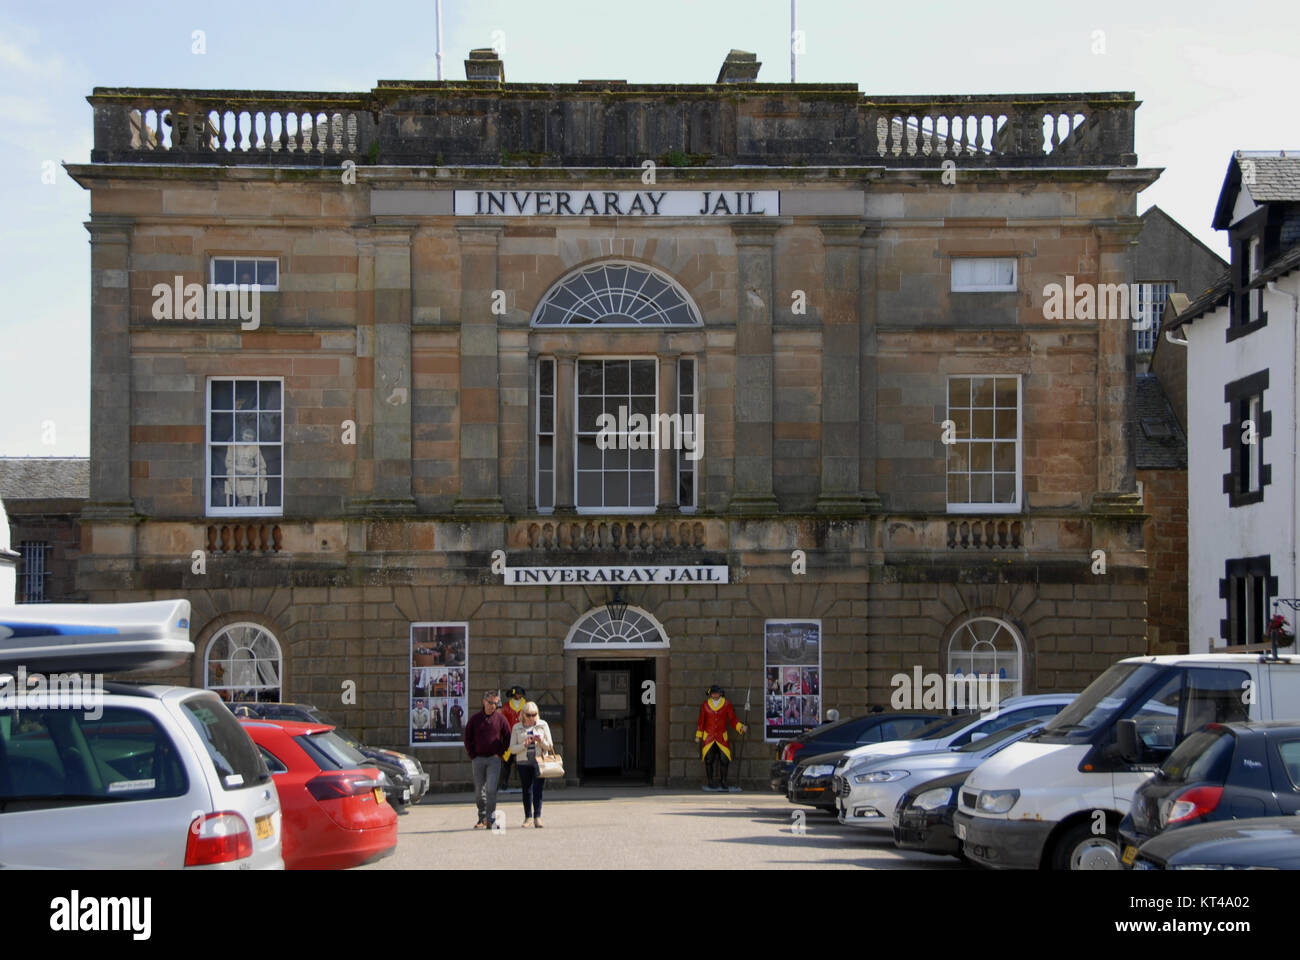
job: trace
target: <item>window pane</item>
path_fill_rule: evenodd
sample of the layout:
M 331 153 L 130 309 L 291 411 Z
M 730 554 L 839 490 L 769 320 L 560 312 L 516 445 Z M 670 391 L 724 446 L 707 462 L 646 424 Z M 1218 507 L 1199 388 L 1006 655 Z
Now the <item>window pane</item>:
M 995 503 L 1015 503 L 1015 474 L 994 474 Z
M 589 471 L 579 471 L 578 475 L 577 506 L 590 507 L 602 507 L 602 476 L 599 472 Z
M 993 410 L 976 410 L 972 411 L 971 437 L 979 439 L 991 439 L 994 434 Z
M 552 472 L 547 470 L 543 470 L 539 472 L 538 495 L 538 508 L 553 508 L 554 504 L 553 492 L 554 488 L 554 476 Z
M 230 284 L 234 282 L 234 265 L 233 260 L 225 258 L 214 258 L 213 263 L 213 284 Z
M 281 407 L 281 398 L 282 384 L 278 381 L 261 381 L 259 386 L 260 396 L 260 406 L 262 410 L 278 411 Z
M 655 373 L 657 363 L 653 361 L 633 361 L 631 367 L 631 394 L 636 395 L 647 395 L 652 397 L 656 394 Z
M 212 400 L 211 405 L 213 410 L 233 410 L 233 382 L 228 380 L 220 380 L 210 382 Z
M 994 378 L 973 378 L 972 383 L 972 393 L 973 399 L 972 406 L 981 407 L 993 407 L 995 394 L 994 385 Z
M 234 438 L 233 432 L 234 428 L 233 414 L 229 413 L 215 413 L 211 414 L 211 442 L 231 442 Z
M 258 386 L 257 381 L 249 380 L 240 380 L 235 382 L 235 410 L 250 410 L 256 408 Z
M 993 503 L 992 492 L 992 479 L 990 475 L 984 474 L 971 474 L 971 503 Z
M 264 442 L 279 442 L 281 438 L 280 431 L 281 415 L 277 413 L 261 413 L 259 421 L 259 439 Z
M 577 441 L 578 447 L 578 469 L 583 470 L 599 470 L 602 465 L 602 454 L 597 445 L 596 437 L 579 437 Z
M 226 476 L 226 466 L 229 447 L 223 446 L 214 446 L 210 450 L 210 472 L 213 477 L 222 477 Z
M 678 501 L 681 506 L 694 506 L 693 476 L 694 477 L 693 471 L 682 469 L 679 474 L 678 497 Z
M 970 439 L 971 435 L 971 413 L 967 410 L 954 409 L 950 411 L 950 419 L 955 423 L 955 433 L 954 435 L 956 439 Z
M 607 470 L 626 470 L 628 466 L 628 450 L 608 449 L 604 453 L 605 460 L 604 467 Z
M 257 423 L 258 415 L 254 413 L 236 413 L 235 418 L 235 440 L 241 443 L 251 443 L 257 441 Z
M 578 430 L 584 432 L 596 432 L 601 428 L 598 422 L 600 416 L 603 411 L 603 401 L 598 397 L 583 397 L 578 400 Z
M 621 472 L 616 474 L 605 473 L 604 481 L 605 505 L 609 507 L 624 507 L 629 506 L 628 497 L 628 477 L 626 473 Z
M 580 361 L 578 365 L 578 379 L 579 395 L 584 396 L 600 396 L 603 391 L 603 376 L 601 363 L 597 361 Z
M 1017 388 L 1017 380 L 1013 378 L 996 378 L 996 406 L 1003 407 L 1015 408 L 1017 404 L 1016 400 Z
M 550 396 L 554 394 L 554 362 L 550 360 L 544 360 L 539 363 L 539 393 L 544 396 Z
M 607 395 L 620 395 L 627 396 L 629 392 L 630 378 L 629 361 L 623 360 L 613 360 L 605 362 L 605 389 Z
M 693 393 L 694 387 L 694 369 L 695 365 L 693 361 L 682 361 L 679 365 L 679 391 L 682 395 Z
M 967 473 L 949 475 L 948 480 L 948 502 L 953 503 L 969 503 L 969 479 Z
M 957 377 L 949 379 L 949 403 L 951 407 L 964 407 L 969 406 L 970 398 L 970 379 Z
M 632 469 L 645 470 L 653 470 L 654 466 L 655 451 L 652 449 L 644 450 L 633 450 L 629 452 L 629 464 Z
M 282 456 L 282 448 L 278 446 L 265 445 L 259 447 L 260 454 L 265 465 L 265 474 L 271 476 L 282 476 L 281 460 Z
M 1016 469 L 1016 459 L 1015 455 L 1016 447 L 1014 443 L 998 443 L 993 445 L 994 449 L 994 470 L 1014 473 Z
M 554 403 L 552 399 L 548 397 L 543 397 L 540 402 L 539 415 L 540 419 L 538 431 L 549 434 L 554 432 Z
M 967 443 L 955 443 L 947 446 L 948 452 L 948 468 L 950 472 L 968 472 L 970 468 L 970 449 Z
M 1016 440 L 1017 430 L 1017 412 L 1012 408 L 1011 410 L 998 410 L 995 415 L 996 431 L 996 438 Z
M 251 260 L 237 259 L 235 267 L 237 283 L 250 285 L 256 282 L 256 266 L 255 261 Z
M 629 416 L 634 413 L 639 413 L 647 418 L 647 428 L 652 429 L 654 425 L 655 409 L 655 401 L 653 397 L 632 397 Z
M 972 471 L 991 471 L 993 467 L 993 443 L 970 443 L 971 465 Z
M 636 471 L 631 474 L 631 494 L 632 504 L 638 506 L 654 506 L 656 502 L 654 484 L 654 476 L 653 472 Z
M 276 508 L 280 507 L 282 503 L 281 492 L 281 488 L 282 480 L 277 477 L 266 480 L 266 491 L 263 497 L 263 501 L 262 506 Z
M 257 283 L 264 286 L 273 286 L 277 284 L 278 280 L 278 262 L 274 260 L 263 260 L 258 262 L 256 271 Z

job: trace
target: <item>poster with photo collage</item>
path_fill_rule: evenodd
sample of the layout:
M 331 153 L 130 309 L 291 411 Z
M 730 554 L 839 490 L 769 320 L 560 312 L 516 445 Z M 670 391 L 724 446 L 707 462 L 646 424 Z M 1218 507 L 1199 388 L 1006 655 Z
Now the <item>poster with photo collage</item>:
M 817 620 L 768 620 L 765 624 L 765 741 L 771 742 L 792 738 L 821 723 L 821 622 Z
M 410 745 L 462 745 L 464 726 L 470 716 L 468 708 L 468 623 L 415 623 L 411 625 L 411 674 Z

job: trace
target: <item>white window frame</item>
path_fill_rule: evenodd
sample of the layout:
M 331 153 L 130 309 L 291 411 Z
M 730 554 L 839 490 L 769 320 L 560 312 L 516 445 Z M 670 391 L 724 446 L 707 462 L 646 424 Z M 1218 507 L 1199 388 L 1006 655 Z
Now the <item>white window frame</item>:
M 1136 349 L 1137 354 L 1150 354 L 1154 352 L 1155 343 L 1159 333 L 1163 310 L 1169 295 L 1175 291 L 1175 283 L 1167 281 L 1147 281 L 1138 284 L 1139 303 L 1135 306 L 1134 313 L 1138 321 L 1150 321 L 1146 329 L 1135 329 Z
M 1024 399 L 1023 376 L 1018 374 L 979 373 L 952 373 L 943 380 L 946 419 L 951 419 L 951 400 L 950 382 L 954 379 L 970 379 L 981 378 L 1014 379 L 1016 383 L 1017 403 L 1016 407 L 1017 425 L 1015 444 L 1016 475 L 1016 494 L 1014 502 L 1002 503 L 953 503 L 947 501 L 949 472 L 948 461 L 952 445 L 945 445 L 944 482 L 945 500 L 948 514 L 979 514 L 1020 513 L 1023 508 L 1023 482 L 1024 454 L 1023 435 L 1024 417 L 1023 413 Z M 964 440 L 958 439 L 955 443 L 970 443 L 975 438 L 968 438 Z M 999 442 L 992 438 L 988 438 L 986 442 Z M 993 426 L 996 433 L 996 412 Z
M 979 257 L 953 256 L 951 266 L 951 292 L 1016 292 L 1018 288 L 1018 257 Z M 1011 268 L 1011 277 L 1009 282 L 983 281 L 958 277 L 965 270 L 959 270 L 959 263 L 963 267 L 969 266 L 973 275 L 979 264 L 1009 264 Z M 996 277 L 996 266 L 993 273 Z
M 231 699 L 221 698 L 229 703 L 250 702 L 280 702 L 283 697 L 285 686 L 283 645 L 271 630 L 262 624 L 251 621 L 238 621 L 226 625 L 217 631 L 207 642 L 204 653 L 203 680 L 204 688 L 215 692 L 230 691 Z M 212 653 L 219 640 L 239 628 L 251 628 L 270 639 L 275 651 L 274 661 L 277 683 L 273 686 L 261 683 L 241 684 L 230 682 L 215 685 L 211 683 L 211 666 L 213 662 Z M 278 691 L 275 701 L 241 700 L 233 699 L 236 690 L 251 690 L 274 689 Z M 247 662 L 254 664 L 270 658 L 257 658 Z M 216 663 L 231 663 L 226 659 L 218 659 Z M 253 671 L 255 678 L 259 671 L 254 667 Z
M 1255 443 L 1243 444 L 1242 456 L 1248 467 L 1247 483 L 1241 493 L 1254 493 L 1262 491 L 1262 445 L 1259 434 L 1263 411 L 1261 394 L 1254 394 L 1247 398 L 1247 420 L 1252 426 Z
M 1024 683 L 1024 644 L 1015 627 L 1008 622 L 999 618 L 987 616 L 969 617 L 959 625 L 950 637 L 947 654 L 947 670 L 949 675 L 956 675 L 956 667 L 972 667 L 976 650 L 956 649 L 963 635 L 975 641 L 972 646 L 991 645 L 993 652 L 993 665 L 995 671 L 1002 666 L 1004 659 L 1014 658 L 1015 675 L 1007 677 L 1005 683 L 1014 684 L 1014 689 L 1003 689 L 1001 681 L 998 686 L 998 702 L 1013 696 L 1022 695 Z M 989 640 L 980 640 L 970 625 L 981 622 L 996 623 L 998 628 Z M 1010 636 L 1014 645 L 1014 651 L 999 650 L 994 641 L 1004 633 Z M 956 655 L 967 659 L 967 663 L 953 663 Z M 970 669 L 963 669 L 963 676 L 970 676 Z
M 534 503 L 539 514 L 549 515 L 554 513 L 557 491 L 557 447 L 556 420 L 558 413 L 558 363 L 556 357 L 542 356 L 537 358 L 536 373 L 536 406 L 534 440 L 535 459 L 534 480 Z M 551 438 L 550 469 L 550 507 L 542 507 L 542 439 L 547 436 Z M 550 364 L 552 380 L 549 398 L 552 428 L 549 432 L 542 429 L 542 407 L 547 400 L 542 393 L 542 368 L 544 364 Z M 575 444 L 576 440 L 576 425 L 575 421 Z
M 283 517 L 286 485 L 285 433 L 287 428 L 287 399 L 283 377 L 263 376 L 209 376 L 205 383 L 205 406 L 204 483 L 203 494 L 206 516 L 213 517 Z M 280 450 L 280 506 L 269 507 L 213 506 L 212 501 L 212 484 L 211 463 L 213 442 L 212 437 L 212 383 L 227 381 L 234 383 L 242 380 L 251 380 L 259 383 L 271 381 L 280 383 L 280 395 L 281 437 L 278 443 L 264 443 L 259 440 L 257 446 L 279 445 Z
M 659 451 L 653 447 L 649 448 L 653 455 L 654 473 L 652 503 L 646 506 L 611 507 L 605 506 L 592 507 L 579 505 L 579 451 L 581 435 L 579 431 L 580 403 L 579 397 L 580 381 L 580 367 L 583 362 L 605 362 L 622 360 L 639 361 L 651 361 L 654 365 L 654 381 L 655 391 L 654 412 L 657 420 L 660 409 L 659 357 L 654 355 L 601 355 L 580 355 L 575 362 L 573 382 L 573 420 L 569 427 L 573 433 L 573 492 L 575 509 L 578 514 L 637 515 L 654 513 L 657 507 L 660 473 L 660 462 Z M 628 450 L 629 455 L 634 451 Z
M 1248 312 L 1247 323 L 1255 323 L 1261 320 L 1263 316 L 1263 288 L 1248 290 Z M 1257 236 L 1249 241 L 1247 254 L 1249 279 L 1253 281 L 1260 273 L 1260 240 Z
M 246 286 L 257 289 L 262 292 L 274 292 L 279 290 L 279 280 L 281 276 L 281 267 L 279 257 L 244 255 L 211 255 L 209 262 L 209 284 L 216 289 L 225 290 L 238 289 L 239 284 L 238 275 L 240 262 L 250 262 L 254 264 L 254 277 L 257 273 L 256 264 L 261 263 L 272 262 L 276 263 L 276 284 L 259 284 L 255 282 Z M 228 284 L 217 282 L 215 278 L 215 269 L 217 261 L 231 261 L 234 265 L 232 272 L 235 281 Z
M 567 650 L 600 651 L 635 649 L 666 649 L 670 646 L 668 636 L 660 621 L 648 611 L 640 607 L 629 605 L 624 613 L 624 624 L 629 616 L 636 616 L 645 620 L 657 633 L 659 639 L 651 641 L 625 641 L 614 637 L 600 642 L 585 642 L 579 639 L 579 628 L 591 620 L 601 620 L 601 611 L 606 610 L 603 606 L 590 609 L 574 621 L 565 637 L 563 648 Z M 605 622 L 599 622 L 591 632 L 609 634 L 609 622 L 606 613 Z
M 691 488 L 689 502 L 680 502 L 682 461 L 687 459 L 688 450 L 675 451 L 675 481 L 674 497 L 681 512 L 692 514 L 697 511 L 699 500 L 700 468 L 703 462 L 703 456 L 699 446 L 703 439 L 699 419 L 700 393 L 700 367 L 699 358 L 695 356 L 683 356 L 677 358 L 677 414 L 684 417 L 688 412 L 692 418 L 693 441 L 700 455 L 695 460 L 687 460 L 691 465 Z M 689 412 L 682 409 L 682 367 L 684 363 L 690 363 L 692 367 L 692 408 Z

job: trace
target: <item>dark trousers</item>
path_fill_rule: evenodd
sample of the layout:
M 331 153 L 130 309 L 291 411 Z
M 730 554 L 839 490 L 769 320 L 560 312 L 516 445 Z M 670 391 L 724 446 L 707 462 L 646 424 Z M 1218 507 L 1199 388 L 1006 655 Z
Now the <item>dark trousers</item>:
M 727 775 L 730 762 L 718 745 L 713 744 L 704 758 L 709 787 L 718 785 L 715 779 L 717 768 L 720 764 L 721 772 L 720 786 L 727 787 Z
M 546 781 L 540 777 L 536 766 L 528 763 L 519 763 L 518 769 L 522 791 L 522 798 L 525 818 L 540 818 L 544 786 Z
M 503 762 L 499 790 L 505 790 L 508 786 L 511 771 L 516 767 L 516 756 L 512 753 L 508 759 Z

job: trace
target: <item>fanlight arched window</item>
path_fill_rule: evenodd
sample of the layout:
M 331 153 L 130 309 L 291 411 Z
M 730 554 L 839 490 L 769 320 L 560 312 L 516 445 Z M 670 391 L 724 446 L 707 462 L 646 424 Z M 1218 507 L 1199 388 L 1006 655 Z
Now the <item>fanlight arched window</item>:
M 671 278 L 659 271 L 632 262 L 612 260 L 592 265 L 568 275 L 555 284 L 542 299 L 532 318 L 533 327 L 568 326 L 634 327 L 641 326 L 701 326 L 702 322 L 697 308 L 685 290 Z
M 999 679 L 998 699 L 1002 700 L 1022 694 L 1023 646 L 1014 628 L 1005 621 L 990 617 L 974 617 L 959 626 L 950 639 L 948 655 L 948 673 L 955 675 L 968 676 L 972 674 L 982 677 L 994 676 Z
M 205 661 L 205 686 L 229 702 L 278 702 L 281 698 L 281 648 L 275 637 L 260 625 L 249 622 L 240 622 L 222 628 L 208 645 Z
M 565 641 L 565 647 L 582 649 L 668 647 L 668 638 L 660 623 L 646 611 L 629 605 L 620 620 L 613 619 L 608 608 L 602 605 L 590 611 L 573 624 Z

